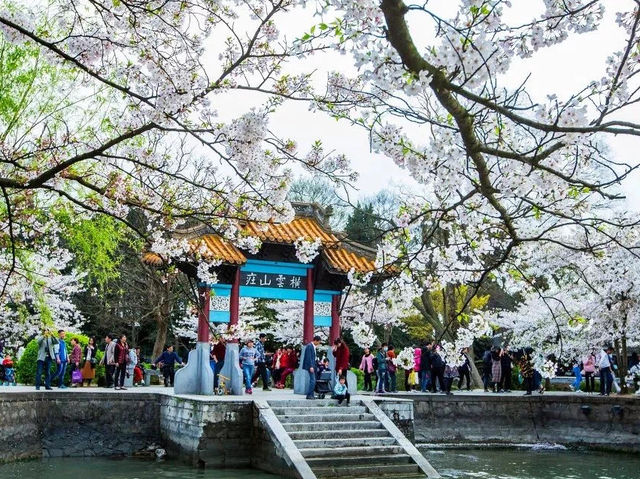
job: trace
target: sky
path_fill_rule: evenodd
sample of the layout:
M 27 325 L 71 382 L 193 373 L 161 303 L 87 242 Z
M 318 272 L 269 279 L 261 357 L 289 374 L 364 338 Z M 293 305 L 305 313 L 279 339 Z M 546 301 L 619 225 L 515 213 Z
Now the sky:
M 514 61 L 507 75 L 501 78 L 502 84 L 516 86 L 529 74 L 527 89 L 534 99 L 543 100 L 550 94 L 556 94 L 560 99 L 568 97 L 591 81 L 602 78 L 607 57 L 624 46 L 624 33 L 614 22 L 615 12 L 628 9 L 634 3 L 630 0 L 607 0 L 605 18 L 601 27 L 595 32 L 573 36 L 559 45 L 538 51 L 532 58 Z M 397 166 L 389 159 L 371 152 L 367 132 L 344 121 L 338 122 L 324 114 L 309 111 L 308 105 L 302 102 L 290 102 L 285 105 L 271 118 L 272 129 L 297 141 L 301 149 L 320 138 L 327 149 L 346 154 L 359 177 L 350 195 L 353 200 L 372 195 L 385 188 L 420 189 L 407 172 Z M 350 57 L 332 52 L 314 56 L 287 68 L 300 72 L 315 69 L 317 84 L 321 84 L 330 69 L 355 73 Z M 626 138 L 610 137 L 608 142 L 613 160 L 635 164 L 640 163 L 640 138 Z M 291 38 L 298 38 L 314 24 L 321 20 L 308 12 L 294 13 L 278 25 Z M 243 93 L 239 96 L 229 95 L 217 106 L 222 117 L 228 114 L 234 116 L 242 109 L 248 109 L 261 100 L 249 93 Z M 628 209 L 640 211 L 640 174 L 636 173 L 627 179 L 622 186 L 627 198 Z M 513 0 L 514 7 L 506 14 L 515 20 L 525 20 L 535 14 L 543 1 Z M 408 20 L 417 44 L 428 44 L 431 31 L 424 25 L 424 16 L 410 15 Z M 450 0 L 430 0 L 429 6 L 443 15 L 452 15 L 458 3 Z M 628 112 L 624 119 L 636 121 L 640 118 L 640 106 Z

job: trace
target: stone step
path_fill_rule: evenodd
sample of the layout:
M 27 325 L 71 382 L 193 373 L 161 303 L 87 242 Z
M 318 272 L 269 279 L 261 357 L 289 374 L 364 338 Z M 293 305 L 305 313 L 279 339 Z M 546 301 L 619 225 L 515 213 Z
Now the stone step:
M 401 478 L 398 476 L 393 475 L 387 476 L 377 476 L 381 479 L 387 479 L 385 478 L 394 479 L 427 479 L 427 477 L 422 471 L 415 473 L 407 472 L 402 474 Z M 362 477 L 346 476 L 350 479 L 371 479 L 371 477 Z
M 322 457 L 333 457 L 331 458 L 344 457 L 363 456 L 365 451 L 369 454 L 374 455 L 390 455 L 405 454 L 404 449 L 398 445 L 392 445 L 388 446 L 372 446 L 365 449 L 361 447 L 344 447 L 337 449 L 331 447 L 323 448 L 300 448 L 299 450 L 304 459 Z
M 339 477 L 358 478 L 379 478 L 394 477 L 397 479 L 406 479 L 410 477 L 425 477 L 418 466 L 414 464 L 391 464 L 389 465 L 371 465 L 336 467 L 320 467 L 312 469 L 316 476 L 320 479 Z
M 292 399 L 290 400 L 272 400 L 268 401 L 269 406 L 273 408 L 290 407 L 324 407 L 335 406 L 338 402 L 334 399 L 319 399 L 315 400 L 297 399 Z M 361 401 L 357 400 L 352 400 L 351 404 L 354 406 L 361 405 Z
M 289 436 L 294 440 L 299 439 L 317 439 L 343 437 L 390 437 L 390 433 L 385 429 L 382 428 L 378 429 L 344 429 L 335 430 L 337 429 L 317 430 L 304 430 L 292 432 L 289 432 Z
M 320 422 L 315 421 L 305 422 L 298 422 L 282 423 L 285 430 L 289 433 L 299 431 L 309 432 L 314 431 L 332 431 L 340 429 L 361 430 L 366 430 L 375 429 L 386 430 L 380 422 L 376 421 L 366 421 L 362 421 Z
M 321 415 L 317 414 L 305 415 L 298 414 L 279 416 L 278 417 L 281 423 L 318 422 L 331 422 L 336 423 L 360 421 L 372 421 L 376 418 L 374 415 L 369 413 L 355 414 L 338 414 L 333 412 L 330 414 L 325 414 Z
M 308 464 L 313 469 L 324 467 L 332 467 L 359 466 L 365 464 L 371 466 L 376 466 L 394 464 L 413 464 L 413 461 L 408 454 L 395 454 L 393 455 L 369 455 L 347 456 L 333 456 L 306 458 Z
M 361 437 L 359 438 L 347 438 L 325 439 L 311 439 L 293 440 L 294 444 L 300 449 L 324 448 L 361 447 L 366 447 L 384 445 L 391 445 L 396 444 L 396 439 L 392 437 L 374 438 Z
M 360 414 L 367 413 L 367 409 L 363 406 L 354 406 L 346 407 L 344 403 L 340 407 L 335 402 L 332 406 L 316 407 L 272 407 L 272 409 L 277 416 L 306 414 L 307 415 L 316 414 L 320 415 L 337 413 L 342 414 Z

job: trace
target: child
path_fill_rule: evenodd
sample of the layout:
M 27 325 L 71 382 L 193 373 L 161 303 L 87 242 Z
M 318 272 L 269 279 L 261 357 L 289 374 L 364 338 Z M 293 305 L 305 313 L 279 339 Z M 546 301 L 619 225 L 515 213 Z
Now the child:
M 240 363 L 244 374 L 245 386 L 245 390 L 246 394 L 252 394 L 252 379 L 258 354 L 257 350 L 254 347 L 254 340 L 249 339 L 246 344 L 241 350 L 239 354 Z
M 321 377 L 321 373 L 325 371 L 329 370 L 329 359 L 325 358 L 322 360 L 317 361 L 316 373 L 316 377 L 319 378 Z
M 11 356 L 7 355 L 2 362 L 4 368 L 5 376 L 4 381 L 4 385 L 9 386 L 9 385 L 16 386 L 15 373 L 13 362 Z
M 347 387 L 346 383 L 346 379 L 343 375 L 336 384 L 334 388 L 334 399 L 338 399 L 338 405 L 342 405 L 342 401 L 346 399 L 346 406 L 349 407 L 350 405 L 350 394 Z

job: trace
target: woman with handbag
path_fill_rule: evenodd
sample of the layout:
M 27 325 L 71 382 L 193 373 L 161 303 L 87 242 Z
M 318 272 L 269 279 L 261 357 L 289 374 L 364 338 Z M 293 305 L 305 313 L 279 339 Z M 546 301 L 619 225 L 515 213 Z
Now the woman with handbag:
M 80 364 L 82 355 L 82 351 L 77 339 L 72 337 L 71 341 L 72 351 L 69 357 L 69 360 L 71 368 L 71 377 L 72 387 L 77 387 L 81 384 L 83 380 L 82 375 L 80 368 Z
M 82 385 L 90 386 L 91 382 L 95 377 L 95 365 L 97 364 L 96 353 L 95 338 L 91 337 L 89 340 L 88 344 L 85 348 L 84 354 L 85 358 L 84 365 L 82 369 L 82 378 L 83 380 Z

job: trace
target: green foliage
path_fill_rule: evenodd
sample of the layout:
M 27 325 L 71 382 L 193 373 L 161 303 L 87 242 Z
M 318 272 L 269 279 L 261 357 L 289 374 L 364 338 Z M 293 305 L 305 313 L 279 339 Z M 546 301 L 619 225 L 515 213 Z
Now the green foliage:
M 37 341 L 33 338 L 27 345 L 20 359 L 16 364 L 16 378 L 18 383 L 31 385 L 35 384 L 35 374 L 37 365 L 38 347 Z M 65 339 L 68 355 L 71 353 L 71 339 L 76 338 L 83 350 L 88 343 L 89 338 L 83 335 L 71 333 L 67 333 Z M 96 382 L 104 381 L 105 375 L 105 367 L 96 365 Z M 65 377 L 67 385 L 70 381 L 70 369 L 68 366 Z M 102 351 L 98 351 L 96 357 L 99 362 L 103 355 Z M 57 365 L 52 363 L 52 371 L 56 371 Z M 81 366 L 84 364 L 84 357 Z
M 20 128 L 28 122 L 27 128 L 46 117 L 49 128 L 61 124 L 58 120 L 62 110 L 70 104 L 70 100 L 63 95 L 53 86 L 60 84 L 63 77 L 70 77 L 72 71 L 58 66 L 53 66 L 43 61 L 39 47 L 29 43 L 18 45 L 6 41 L 0 36 L 0 125 L 0 141 L 7 139 L 11 134 L 20 134 Z
M 402 318 L 402 320 L 406 326 L 408 335 L 411 339 L 420 343 L 429 339 L 433 338 L 434 334 L 433 326 L 427 322 L 421 314 L 413 314 Z
M 362 205 L 358 204 L 351 215 L 347 220 L 345 231 L 347 237 L 351 240 L 356 241 L 368 246 L 374 246 L 380 239 L 381 232 L 376 218 L 372 204 Z
M 110 216 L 98 215 L 90 219 L 76 219 L 71 211 L 64 209 L 56 212 L 56 219 L 64 226 L 62 235 L 67 247 L 75 255 L 77 268 L 87 273 L 87 282 L 97 285 L 100 289 L 104 289 L 107 283 L 119 277 L 119 266 L 122 260 L 119 250 L 119 244 L 127 240 L 127 233 L 125 227 Z
M 36 66 L 39 53 L 37 49 L 21 46 L 17 46 L 0 39 L 0 119 L 7 125 L 11 125 L 17 122 L 19 113 L 24 109 L 38 72 Z

